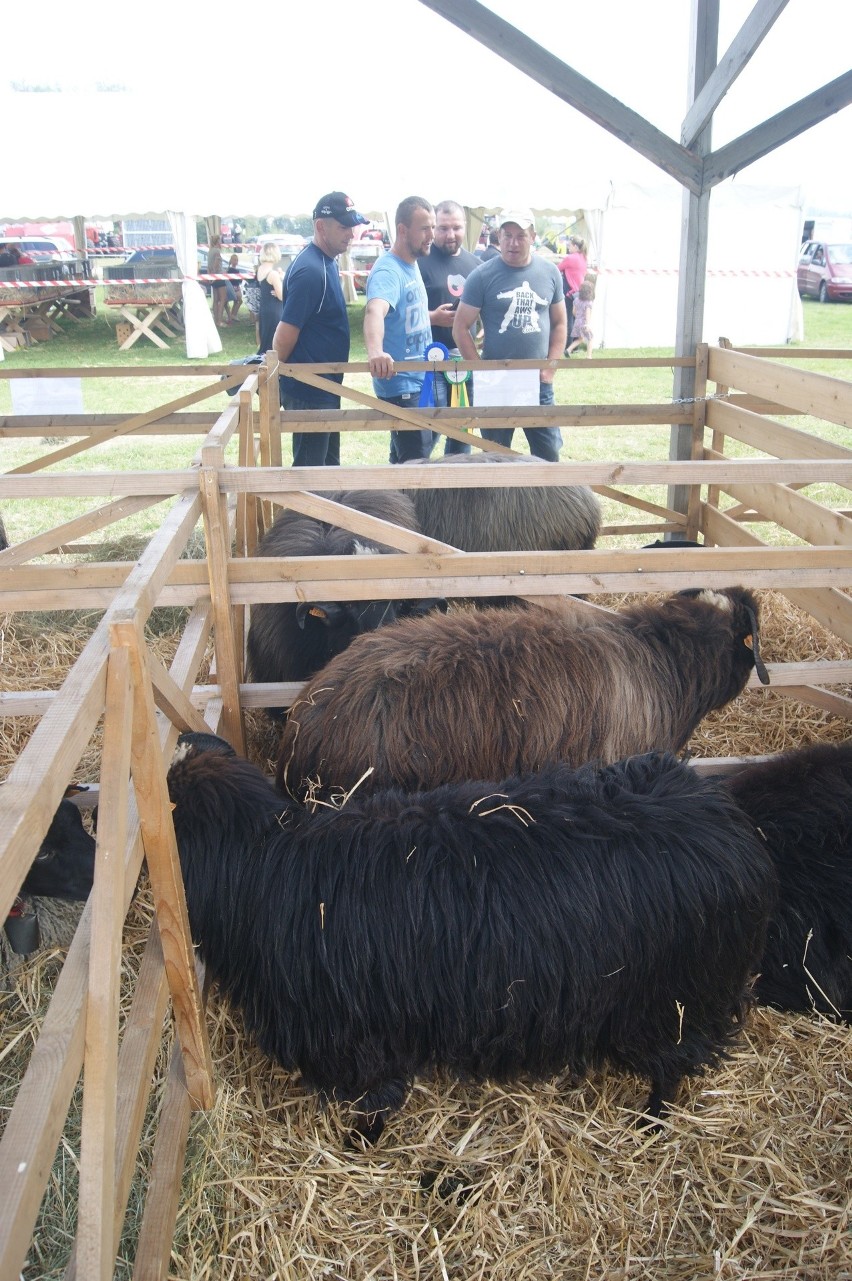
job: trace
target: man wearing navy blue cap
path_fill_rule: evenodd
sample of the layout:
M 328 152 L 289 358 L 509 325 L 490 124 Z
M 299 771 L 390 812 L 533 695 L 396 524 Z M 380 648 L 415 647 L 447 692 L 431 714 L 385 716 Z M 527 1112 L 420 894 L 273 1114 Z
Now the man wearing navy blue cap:
M 312 240 L 290 265 L 285 277 L 281 320 L 276 329 L 273 346 L 280 361 L 290 363 L 344 363 L 349 360 L 350 342 L 349 322 L 336 259 L 352 242 L 355 227 L 370 221 L 357 211 L 351 198 L 342 192 L 334 191 L 322 197 L 313 211 L 314 235 Z M 340 433 L 293 433 L 293 466 L 340 465 Z M 285 410 L 327 410 L 340 408 L 340 397 L 312 387 L 294 378 L 281 376 L 280 381 L 280 403 Z M 343 374 L 328 374 L 329 381 L 342 382 Z

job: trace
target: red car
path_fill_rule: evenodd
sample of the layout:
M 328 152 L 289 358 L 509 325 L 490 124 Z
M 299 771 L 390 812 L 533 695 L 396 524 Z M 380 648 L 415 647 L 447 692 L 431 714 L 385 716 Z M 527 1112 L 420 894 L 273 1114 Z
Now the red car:
M 829 243 L 809 240 L 803 247 L 797 267 L 797 287 L 800 295 L 817 297 L 821 302 L 840 301 L 852 301 L 852 243 Z

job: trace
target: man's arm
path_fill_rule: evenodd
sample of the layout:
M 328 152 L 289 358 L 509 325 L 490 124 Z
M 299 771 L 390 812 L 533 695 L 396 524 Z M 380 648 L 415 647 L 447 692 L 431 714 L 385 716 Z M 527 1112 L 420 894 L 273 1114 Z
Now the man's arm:
M 548 360 L 562 359 L 567 341 L 567 314 L 564 300 L 560 300 L 550 306 L 550 338 L 548 352 Z M 552 383 L 556 372 L 554 368 L 540 370 L 540 381 L 544 383 Z
M 379 297 L 368 298 L 364 314 L 363 333 L 371 374 L 377 379 L 390 379 L 393 375 L 393 358 L 383 350 L 385 318 L 390 308 L 388 301 Z
M 286 362 L 294 349 L 299 337 L 301 330 L 288 322 L 280 321 L 276 329 L 273 340 L 273 348 L 280 361 Z
M 462 301 L 457 308 L 453 325 L 453 339 L 464 360 L 474 360 L 478 358 L 478 353 L 471 334 L 471 330 L 478 320 L 480 313 L 480 309 Z

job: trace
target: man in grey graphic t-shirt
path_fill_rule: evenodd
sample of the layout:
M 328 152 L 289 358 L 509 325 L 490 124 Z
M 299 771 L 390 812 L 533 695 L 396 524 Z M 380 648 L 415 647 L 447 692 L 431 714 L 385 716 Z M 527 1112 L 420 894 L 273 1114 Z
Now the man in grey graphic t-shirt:
M 478 318 L 484 329 L 482 359 L 561 359 L 567 336 L 567 322 L 561 274 L 553 262 L 534 255 L 535 224 L 531 210 L 505 210 L 499 217 L 499 255 L 473 271 L 466 281 L 452 331 L 457 345 L 465 360 L 476 360 L 478 354 L 469 332 Z M 562 438 L 557 427 L 524 428 L 532 455 L 551 461 L 558 461 Z M 541 370 L 540 405 L 553 404 L 553 369 Z M 513 428 L 482 430 L 482 436 L 511 447 Z

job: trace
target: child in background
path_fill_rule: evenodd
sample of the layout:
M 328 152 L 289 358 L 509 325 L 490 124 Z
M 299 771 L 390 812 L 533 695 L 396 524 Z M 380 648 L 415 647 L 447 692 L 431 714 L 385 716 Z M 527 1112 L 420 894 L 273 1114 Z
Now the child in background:
M 569 357 L 578 347 L 585 344 L 587 357 L 592 357 L 593 337 L 591 326 L 592 309 L 594 298 L 594 289 L 591 283 L 585 280 L 574 300 L 573 319 L 571 331 L 571 340 L 564 354 Z

